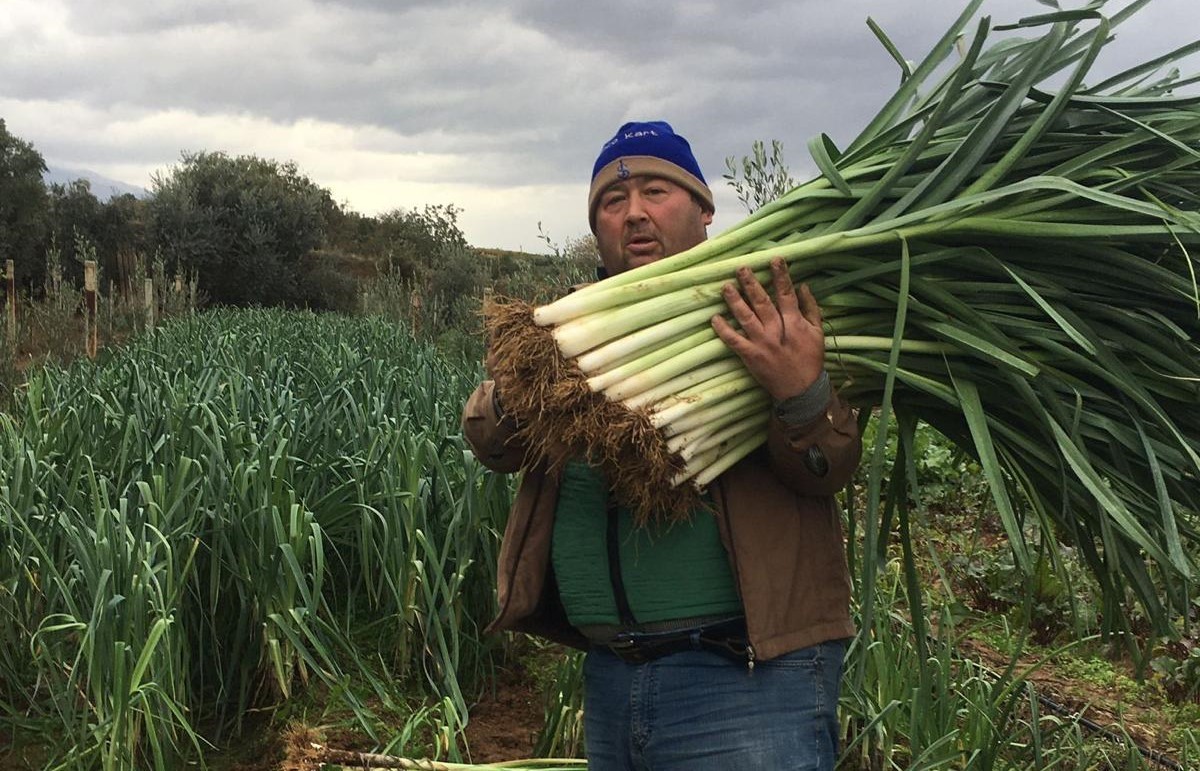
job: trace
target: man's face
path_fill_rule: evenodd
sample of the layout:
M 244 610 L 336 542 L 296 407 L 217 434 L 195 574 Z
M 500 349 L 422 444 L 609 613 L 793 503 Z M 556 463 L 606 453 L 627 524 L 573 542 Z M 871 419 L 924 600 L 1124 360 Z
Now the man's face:
M 712 213 L 702 208 L 687 189 L 662 178 L 638 176 L 615 183 L 601 194 L 595 221 L 596 238 L 602 262 L 610 276 L 681 252 L 704 241 L 708 235 L 706 229 L 712 220 Z

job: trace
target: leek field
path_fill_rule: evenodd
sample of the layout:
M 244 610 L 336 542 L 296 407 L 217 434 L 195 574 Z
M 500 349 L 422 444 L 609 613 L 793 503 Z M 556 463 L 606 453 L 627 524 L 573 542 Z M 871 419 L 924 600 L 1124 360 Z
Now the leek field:
M 0 766 L 6 769 L 291 769 L 319 767 L 317 761 L 293 756 L 282 736 L 333 734 L 325 743 L 395 757 L 440 758 L 448 769 L 474 767 L 466 730 L 473 706 L 491 692 L 499 672 L 521 657 L 536 663 L 544 693 L 544 727 L 531 755 L 580 755 L 578 657 L 482 632 L 494 609 L 495 560 L 512 482 L 483 470 L 461 441 L 458 424 L 462 402 L 482 373 L 475 356 L 443 352 L 383 318 L 232 309 L 180 318 L 92 361 L 34 371 L 0 418 Z M 921 559 L 936 636 L 912 635 L 901 559 L 884 558 L 870 634 L 850 649 L 842 704 L 844 769 L 903 768 L 1184 768 L 1200 759 L 1198 711 L 1187 707 L 1191 679 L 1176 672 L 1185 704 L 1168 713 L 1160 676 L 1130 685 L 1124 695 L 1151 705 L 1136 716 L 1142 725 L 1159 720 L 1169 761 L 1144 753 L 1125 734 L 1120 714 L 1097 733 L 1088 727 L 1097 710 L 1051 711 L 1033 682 L 1038 670 L 1070 660 L 1111 667 L 1092 638 L 1098 621 L 1074 610 L 1089 597 L 1081 571 L 1068 599 L 1021 582 L 1003 565 L 1004 545 L 972 537 L 973 522 L 997 523 L 978 467 L 923 430 L 916 467 L 934 506 L 913 524 L 929 553 Z M 1001 656 L 996 667 L 964 654 L 968 628 Z M 862 521 L 861 494 L 845 497 L 849 528 Z M 1030 629 L 1060 624 L 1039 649 L 1030 642 Z M 990 616 L 968 611 L 990 596 Z
M 4 768 L 177 769 L 245 730 L 248 721 L 302 693 L 339 705 L 381 747 L 458 756 L 468 690 L 478 687 L 500 649 L 479 631 L 493 611 L 495 553 L 510 494 L 507 480 L 484 473 L 458 435 L 459 410 L 477 376 L 475 366 L 448 360 L 381 319 L 256 311 L 205 313 L 156 330 L 95 361 L 35 372 L 0 421 L 0 755 Z M 397 721 L 391 736 L 378 733 L 389 719 Z
M 461 405 L 480 378 L 484 325 L 501 362 L 495 376 L 531 447 L 593 448 L 615 490 L 634 490 L 655 514 L 685 499 L 665 481 L 709 479 L 761 443 L 767 395 L 710 327 L 724 280 L 743 262 L 764 277 L 770 259 L 786 256 L 826 311 L 827 370 L 859 413 L 866 451 L 859 476 L 841 495 L 859 633 L 849 645 L 841 694 L 841 771 L 1200 769 L 1200 528 L 1198 508 L 1200 365 L 1200 96 L 1181 90 L 1200 81 L 1174 67 L 1200 51 L 1200 40 L 1104 78 L 1091 70 L 1114 29 L 1151 1 L 1133 0 L 1107 18 L 1101 1 L 992 28 L 975 0 L 915 68 L 877 26 L 871 28 L 902 71 L 897 91 L 844 151 L 823 133 L 808 145 L 820 175 L 786 192 L 761 158 L 726 177 L 762 205 L 742 224 L 687 251 L 551 301 L 594 270 L 595 243 L 585 238 L 546 256 L 471 249 L 450 206 L 367 217 L 319 204 L 333 199 L 287 164 L 219 153 L 189 155 L 150 201 L 108 211 L 133 231 L 106 243 L 111 296 L 98 318 L 110 348 L 81 360 L 79 296 L 62 270 L 103 254 L 75 224 L 72 259 L 48 236 L 45 268 L 22 263 L 23 297 L 8 301 L 0 346 L 0 771 L 315 771 L 320 768 L 582 769 L 581 657 L 552 645 L 483 631 L 495 612 L 496 560 L 515 481 L 485 470 L 462 441 Z M 660 463 L 657 483 L 624 452 L 629 434 L 582 431 L 579 405 L 614 407 L 602 429 L 633 417 L 662 434 L 663 457 L 687 450 L 699 463 Z M 173 294 L 165 263 L 126 260 L 135 223 L 158 223 L 147 253 L 172 255 Z M 219 309 L 191 315 L 204 298 L 217 305 L 276 304 L 336 312 Z M 55 212 L 91 196 L 86 186 L 54 191 Z M 150 273 L 161 297 L 118 301 Z M 707 401 L 721 412 L 686 415 Z

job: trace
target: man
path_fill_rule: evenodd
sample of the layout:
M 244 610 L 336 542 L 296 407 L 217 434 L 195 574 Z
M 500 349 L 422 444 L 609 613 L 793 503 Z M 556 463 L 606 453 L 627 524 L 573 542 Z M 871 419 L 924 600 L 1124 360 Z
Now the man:
M 855 634 L 848 610 L 850 586 L 840 521 L 832 496 L 848 482 L 862 453 L 854 414 L 831 390 L 824 368 L 824 339 L 818 305 L 805 285 L 796 292 L 781 260 L 772 265 L 774 300 L 747 269 L 725 287 L 724 296 L 738 330 L 719 316 L 711 320 L 716 332 L 742 359 L 748 371 L 775 400 L 767 444 L 710 484 L 705 506 L 686 523 L 668 528 L 634 526 L 630 513 L 614 503 L 603 478 L 582 460 L 552 470 L 536 465 L 526 469 L 504 536 L 498 576 L 500 612 L 491 629 L 528 631 L 585 650 L 585 728 L 589 769 L 707 770 L 833 769 L 837 754 L 836 706 L 845 639 Z M 673 255 L 704 241 L 714 210 L 712 195 L 687 142 L 663 122 L 628 123 L 604 146 L 593 168 L 588 214 L 605 272 L 611 275 Z M 492 381 L 485 381 L 474 392 L 464 410 L 464 432 L 481 461 L 497 471 L 512 472 L 524 467 L 524 451 Z

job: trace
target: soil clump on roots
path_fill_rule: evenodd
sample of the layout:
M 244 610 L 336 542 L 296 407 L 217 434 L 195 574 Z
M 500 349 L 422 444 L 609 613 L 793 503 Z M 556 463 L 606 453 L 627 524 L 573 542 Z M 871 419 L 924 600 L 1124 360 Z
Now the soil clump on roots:
M 670 523 L 685 520 L 702 504 L 699 492 L 691 483 L 675 487 L 673 482 L 685 469 L 683 458 L 669 449 L 662 433 L 654 427 L 646 410 L 632 410 L 588 388 L 586 375 L 561 355 L 550 328 L 535 325 L 532 306 L 521 301 L 500 298 L 489 301 L 484 310 L 489 341 L 488 364 L 504 410 L 517 426 L 516 439 L 528 449 L 530 463 L 556 468 L 573 459 L 585 458 L 603 472 L 619 502 L 633 510 L 636 522 L 643 525 L 655 521 Z

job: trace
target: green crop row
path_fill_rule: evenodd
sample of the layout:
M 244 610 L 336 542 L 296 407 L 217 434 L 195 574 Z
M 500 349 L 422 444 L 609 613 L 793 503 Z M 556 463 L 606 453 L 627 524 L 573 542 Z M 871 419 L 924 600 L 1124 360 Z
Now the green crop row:
M 381 319 L 254 311 L 206 313 L 157 330 L 98 360 L 35 372 L 0 422 L 0 714 L 15 736 L 41 745 L 46 768 L 174 768 L 237 729 L 250 710 L 280 703 L 308 682 L 324 684 L 370 725 L 368 707 L 395 703 L 398 683 L 449 702 L 448 714 L 465 721 L 465 695 L 488 669 L 490 652 L 479 628 L 492 615 L 496 547 L 511 494 L 506 480 L 487 474 L 464 447 L 458 428 L 459 409 L 478 374 L 473 367 L 450 362 Z
M 461 759 L 468 707 L 486 683 L 504 642 L 481 633 L 494 611 L 495 561 L 512 485 L 480 467 L 459 436 L 460 407 L 480 374 L 478 366 L 444 354 L 382 318 L 353 318 L 273 311 L 215 311 L 171 322 L 92 362 L 35 370 L 0 419 L 0 761 L 37 769 L 175 769 L 206 762 L 212 751 L 262 727 L 251 714 L 280 714 L 296 703 L 357 716 L 358 727 L 381 752 Z M 904 589 L 906 570 L 890 559 L 876 588 L 879 608 L 850 650 L 841 706 L 845 746 L 842 768 L 1151 768 L 1131 744 L 1096 741 L 1074 718 L 1047 712 L 1028 683 L 1029 665 L 992 673 L 955 653 L 956 621 L 943 601 L 930 597 L 935 636 L 914 633 Z M 570 756 L 581 748 L 579 659 L 571 656 L 554 670 L 538 753 Z M 926 478 L 950 507 L 969 474 L 939 454 L 945 447 L 931 438 L 917 462 L 933 464 Z M 1173 743 L 1186 767 L 1200 752 L 1195 732 L 1185 731 Z M 866 515 L 848 499 L 848 524 Z

